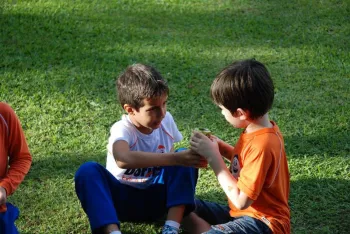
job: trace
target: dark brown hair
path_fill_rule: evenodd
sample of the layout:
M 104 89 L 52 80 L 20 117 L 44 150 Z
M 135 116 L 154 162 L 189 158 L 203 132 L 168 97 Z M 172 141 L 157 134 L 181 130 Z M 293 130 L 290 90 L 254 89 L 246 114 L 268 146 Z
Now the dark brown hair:
M 243 60 L 234 62 L 222 70 L 216 77 L 211 86 L 211 97 L 215 104 L 223 106 L 233 113 L 239 108 L 249 111 L 251 119 L 255 119 L 266 114 L 273 104 L 274 96 L 274 87 L 273 82 L 268 71 L 264 65 L 254 59 L 247 60 Z
M 164 94 L 169 94 L 169 89 L 166 82 L 162 77 L 160 73 L 153 67 L 142 64 L 135 64 L 130 66 L 117 78 L 116 85 L 117 92 L 119 101 L 123 108 L 124 104 L 130 104 L 134 108 L 138 109 L 143 106 L 143 99 L 148 98 L 158 97 Z

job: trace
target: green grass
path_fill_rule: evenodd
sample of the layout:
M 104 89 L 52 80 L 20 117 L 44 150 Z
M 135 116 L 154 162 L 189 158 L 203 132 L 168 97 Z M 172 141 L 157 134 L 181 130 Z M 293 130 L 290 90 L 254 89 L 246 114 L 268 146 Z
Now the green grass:
M 114 82 L 118 74 L 128 65 L 138 62 L 154 65 L 169 82 L 171 91 L 168 106 L 185 138 L 178 146 L 188 146 L 188 138 L 193 127 L 209 127 L 216 135 L 233 144 L 237 138 L 240 131 L 230 128 L 211 101 L 208 93 L 211 82 L 218 71 L 233 60 L 253 57 L 266 64 L 272 75 L 276 86 L 276 99 L 270 115 L 279 125 L 285 137 L 291 176 L 291 190 L 290 199 L 293 233 L 350 233 L 348 218 L 350 211 L 350 74 L 350 9 L 348 1 L 299 0 L 295 1 L 279 0 L 263 1 L 241 0 L 232 1 L 224 0 L 166 0 L 72 1 L 56 0 L 46 1 L 0 0 L 0 100 L 7 102 L 13 106 L 20 118 L 34 159 L 30 172 L 15 194 L 8 200 L 20 207 L 21 213 L 17 225 L 21 233 L 89 233 L 89 226 L 87 218 L 80 206 L 74 191 L 73 175 L 81 163 L 92 160 L 105 164 L 108 131 L 111 125 L 120 118 L 122 111 L 116 101 Z M 210 170 L 202 170 L 197 191 L 199 197 L 225 203 L 225 197 Z M 123 224 L 123 232 L 128 233 L 154 233 L 160 229 L 157 225 Z

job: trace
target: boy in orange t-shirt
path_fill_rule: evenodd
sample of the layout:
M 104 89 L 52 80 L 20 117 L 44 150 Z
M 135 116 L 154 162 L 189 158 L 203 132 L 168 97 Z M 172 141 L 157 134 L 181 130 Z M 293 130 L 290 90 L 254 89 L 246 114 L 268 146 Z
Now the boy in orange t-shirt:
M 20 122 L 17 116 L 11 107 L 7 103 L 0 102 L 0 233 L 13 234 L 18 233 L 14 223 L 19 214 L 18 208 L 11 204 L 6 202 L 8 196 L 12 194 L 23 180 L 31 165 L 32 160 Z
M 276 123 L 270 120 L 267 112 L 271 108 L 274 97 L 274 87 L 269 73 L 263 64 L 255 60 L 245 60 L 235 62 L 222 70 L 213 82 L 211 88 L 211 96 L 215 104 L 220 107 L 225 118 L 233 127 L 244 129 L 234 148 L 213 135 L 210 139 L 199 132 L 194 132 L 190 141 L 191 149 L 207 159 L 227 197 L 229 207 L 201 200 L 196 200 L 196 209 L 183 224 L 189 233 L 206 233 L 210 234 L 223 233 L 290 233 L 290 211 L 288 203 L 290 184 L 289 173 L 283 138 Z M 231 165 L 228 170 L 222 156 L 231 161 Z

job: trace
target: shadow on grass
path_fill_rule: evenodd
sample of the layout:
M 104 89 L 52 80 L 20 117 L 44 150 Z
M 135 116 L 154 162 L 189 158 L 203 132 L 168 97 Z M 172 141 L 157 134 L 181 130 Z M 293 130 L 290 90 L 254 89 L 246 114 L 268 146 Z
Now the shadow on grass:
M 350 225 L 347 220 L 350 213 L 350 207 L 349 194 L 350 182 L 349 180 L 339 179 L 334 180 L 330 179 L 302 179 L 291 182 L 291 188 L 290 201 L 293 233 L 350 233 Z
M 336 46 L 333 41 L 343 40 L 346 31 L 341 31 L 337 25 L 347 25 L 342 21 L 347 17 L 339 17 L 329 20 L 329 15 L 339 15 L 347 13 L 340 10 L 342 3 L 334 4 L 332 8 L 324 8 L 322 12 L 317 11 L 316 5 L 301 3 L 297 6 L 293 4 L 281 4 L 279 0 L 260 3 L 255 2 L 253 7 L 241 6 L 236 8 L 231 6 L 214 9 L 202 9 L 197 11 L 174 5 L 175 8 L 168 9 L 163 5 L 157 5 L 141 8 L 137 5 L 116 3 L 104 4 L 87 4 L 75 9 L 60 7 L 54 10 L 44 7 L 36 9 L 40 12 L 30 12 L 22 13 L 15 10 L 5 11 L 1 16 L 0 24 L 2 36 L 0 40 L 3 45 L 2 52 L 4 58 L 0 66 L 5 72 L 14 72 L 9 85 L 20 86 L 24 93 L 60 91 L 57 87 L 93 91 L 96 97 L 105 91 L 110 92 L 108 84 L 118 73 L 131 63 L 142 61 L 153 64 L 165 73 L 173 72 L 177 82 L 188 81 L 192 77 L 181 77 L 184 69 L 194 75 L 207 74 L 209 64 L 220 64 L 220 68 L 235 58 L 223 58 L 209 57 L 199 52 L 204 48 L 214 50 L 221 49 L 232 51 L 242 48 L 259 48 L 263 45 L 271 49 L 312 46 L 316 43 L 320 47 Z M 45 70 L 45 74 L 39 79 L 18 80 L 16 72 Z M 308 17 L 298 17 L 307 12 Z M 341 46 L 333 51 L 341 50 Z M 59 74 L 53 74 L 59 70 Z
M 27 100 L 35 100 L 35 106 L 44 112 L 50 107 L 54 108 L 53 115 L 66 106 L 71 107 L 65 115 L 71 115 L 70 111 L 80 111 L 79 100 L 95 100 L 106 105 L 106 109 L 113 109 L 115 100 L 114 81 L 118 73 L 133 62 L 144 62 L 156 66 L 169 82 L 171 89 L 169 108 L 177 120 L 179 126 L 200 125 L 214 106 L 209 104 L 209 87 L 216 72 L 225 65 L 234 60 L 233 56 L 252 57 L 261 49 L 266 49 L 269 63 L 293 68 L 292 73 L 305 73 L 311 69 L 310 78 L 315 70 L 323 74 L 325 68 L 319 69 L 317 61 L 309 61 L 309 51 L 326 49 L 335 52 L 331 55 L 340 60 L 327 59 L 320 56 L 325 65 L 337 70 L 346 71 L 331 64 L 341 62 L 337 52 L 348 50 L 347 34 L 349 27 L 347 21 L 347 5 L 340 2 L 332 3 L 329 8 L 313 1 L 296 3 L 276 1 L 256 1 L 245 5 L 239 4 L 204 8 L 199 4 L 197 9 L 176 4 L 165 5 L 153 3 L 146 3 L 141 7 L 137 4 L 125 2 L 107 3 L 83 3 L 75 7 L 64 5 L 36 5 L 26 11 L 21 5 L 5 8 L 0 17 L 0 39 L 3 58 L 0 63 L 0 82 L 4 87 L 2 91 L 5 99 L 9 97 L 23 102 L 18 104 L 29 117 L 36 114 L 33 109 L 28 110 Z M 344 154 L 349 153 L 349 146 L 346 134 L 339 133 L 341 141 L 337 140 L 337 134 L 330 136 L 333 147 L 328 148 L 328 136 L 317 138 L 301 138 L 297 136 L 286 140 L 291 146 L 292 154 L 308 153 L 311 148 L 315 153 L 324 152 L 330 153 L 345 144 Z M 280 61 L 279 49 L 296 48 L 306 54 L 291 54 L 292 58 Z M 294 91 L 290 96 L 305 94 L 301 89 Z M 106 118 L 113 119 L 112 114 L 99 110 Z M 286 82 L 292 86 L 296 86 L 294 77 Z M 197 106 L 200 111 L 193 111 L 192 105 Z M 31 125 L 35 125 L 37 120 L 36 116 L 32 121 Z M 61 92 L 63 97 L 53 95 Z M 2 76 L 6 79 L 3 83 Z
M 348 157 L 350 154 L 350 134 L 343 129 L 342 131 L 335 130 L 327 134 L 317 133 L 313 135 L 309 135 L 305 136 L 301 135 L 291 136 L 285 137 L 287 155 L 293 155 L 298 157 L 306 155 L 311 155 L 309 156 L 318 155 L 331 157 L 334 156 Z

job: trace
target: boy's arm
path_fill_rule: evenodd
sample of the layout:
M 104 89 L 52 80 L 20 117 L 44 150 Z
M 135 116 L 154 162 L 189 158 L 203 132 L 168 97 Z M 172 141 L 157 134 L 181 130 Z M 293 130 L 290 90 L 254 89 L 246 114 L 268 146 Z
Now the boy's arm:
M 221 158 L 218 158 L 218 155 L 214 155 L 210 157 L 213 159 L 211 160 L 210 160 L 209 164 L 213 170 L 220 184 L 228 198 L 234 205 L 238 210 L 242 210 L 247 208 L 255 201 L 251 199 L 244 193 L 245 192 L 239 190 L 237 186 L 237 181 L 230 172 Z
M 217 141 L 220 153 L 223 157 L 230 161 L 232 160 L 233 150 L 234 152 L 234 147 L 217 137 L 215 136 L 213 136 Z
M 254 202 L 244 192 L 239 190 L 237 186 L 237 181 L 230 172 L 227 167 L 221 156 L 221 153 L 219 149 L 219 144 L 216 138 L 212 138 L 211 140 L 201 133 L 195 131 L 191 138 L 190 145 L 191 143 L 191 150 L 192 150 L 206 158 L 209 164 L 213 170 L 220 184 L 228 198 L 234 204 L 237 209 L 242 210 L 247 208 Z
M 137 151 L 130 151 L 129 146 L 127 142 L 122 140 L 118 140 L 113 145 L 113 155 L 119 168 L 140 168 L 156 166 L 169 166 L 178 165 L 185 166 L 204 167 L 203 159 L 198 155 L 193 153 L 189 150 L 185 150 L 180 152 L 160 153 L 156 153 Z

